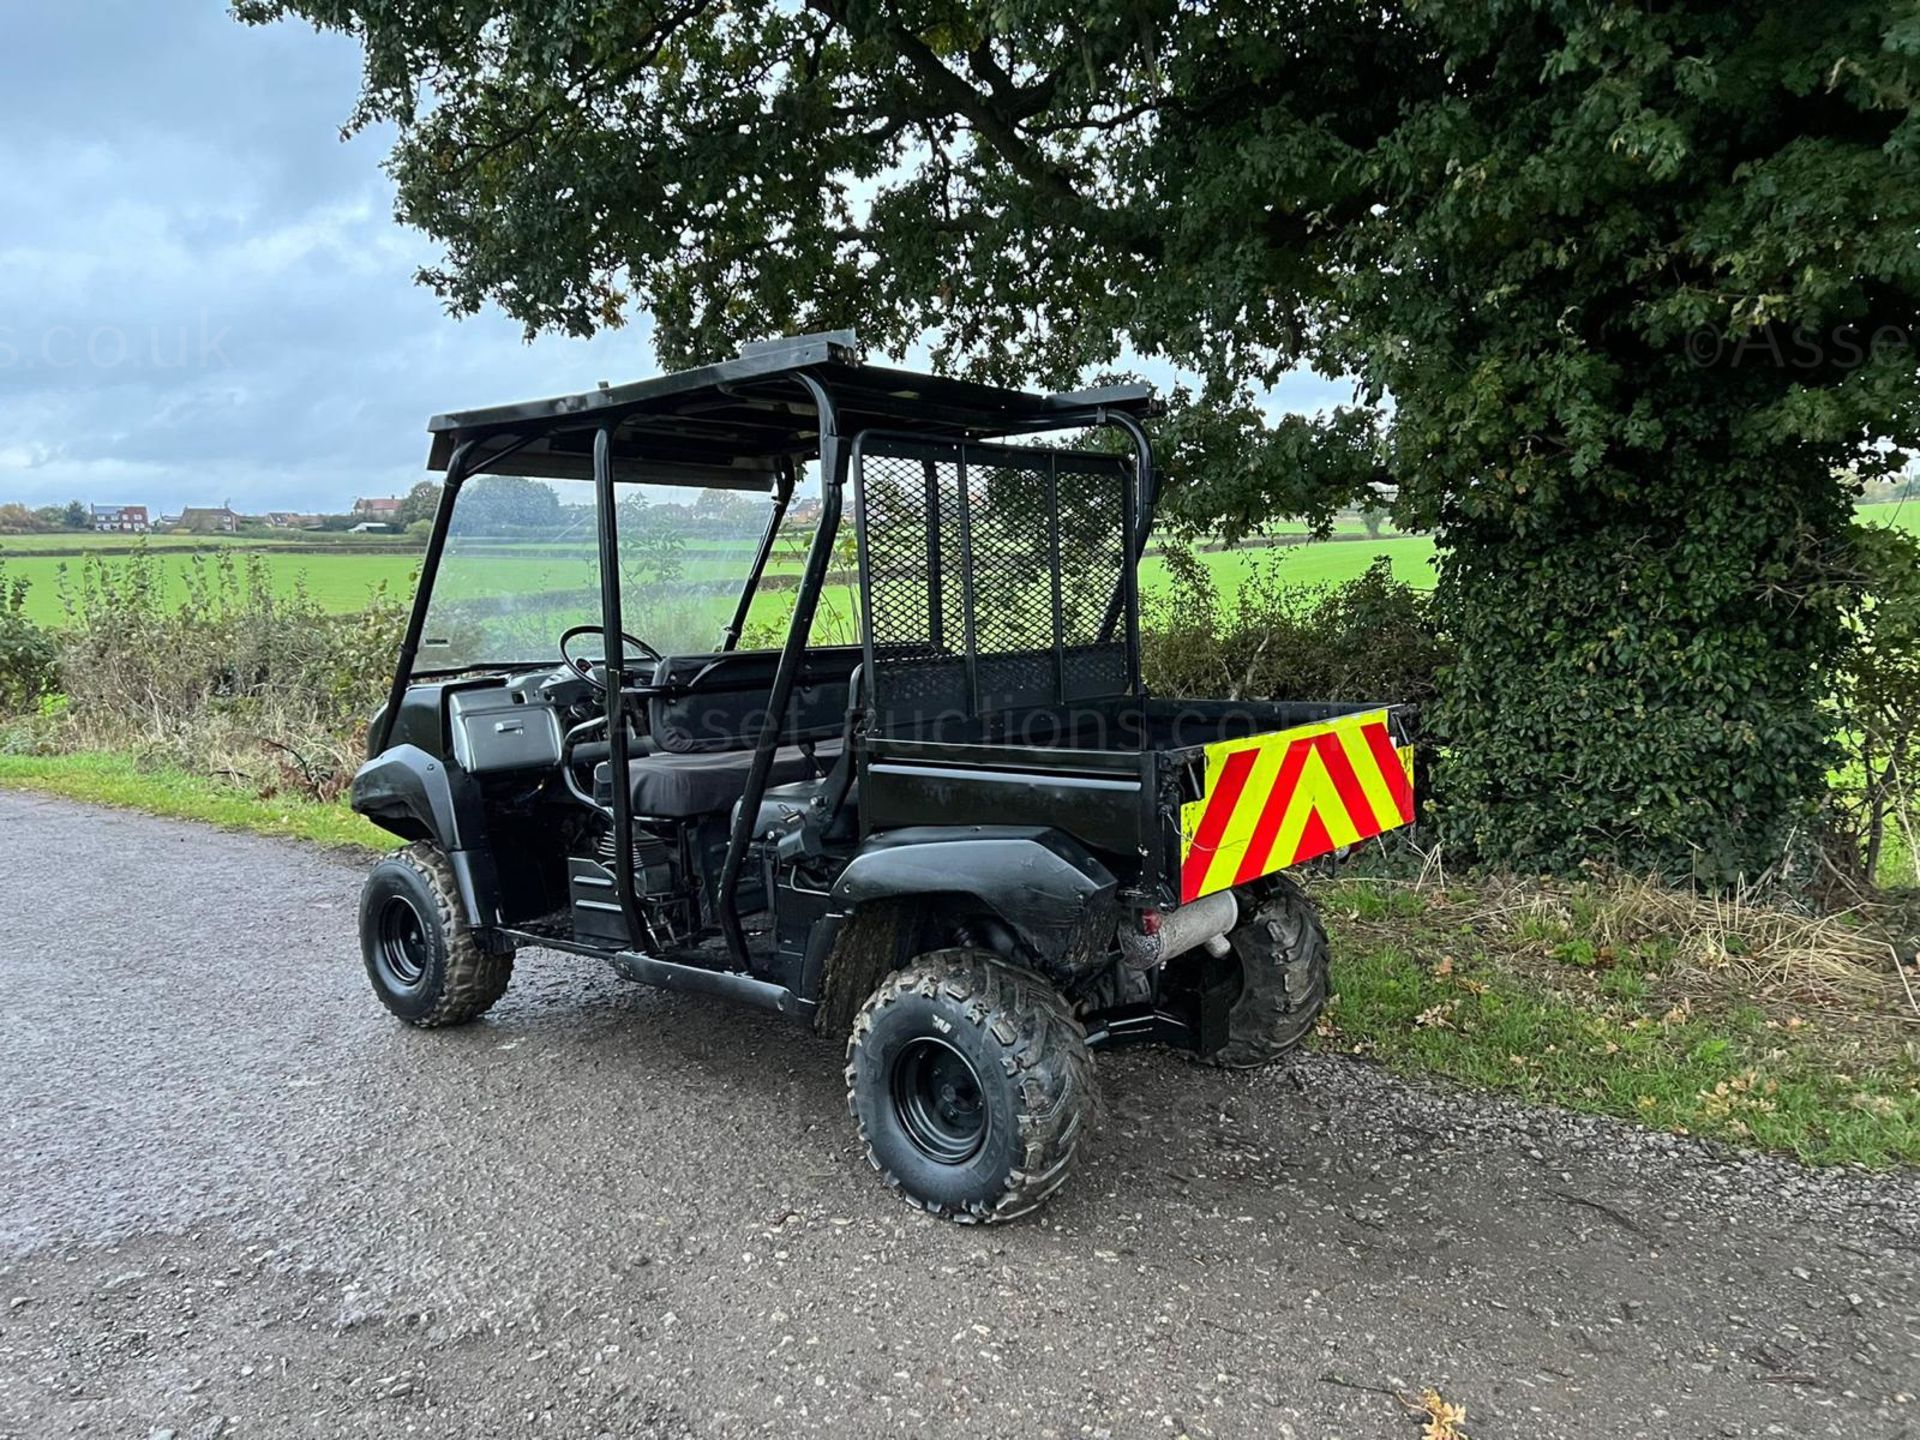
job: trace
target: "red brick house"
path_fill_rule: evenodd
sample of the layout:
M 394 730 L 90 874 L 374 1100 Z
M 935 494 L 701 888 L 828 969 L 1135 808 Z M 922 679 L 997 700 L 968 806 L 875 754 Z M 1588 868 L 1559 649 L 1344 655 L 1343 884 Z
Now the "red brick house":
M 90 506 L 90 524 L 96 532 L 114 532 L 143 533 L 149 530 L 150 526 L 147 507 L 142 505 L 100 506 Z

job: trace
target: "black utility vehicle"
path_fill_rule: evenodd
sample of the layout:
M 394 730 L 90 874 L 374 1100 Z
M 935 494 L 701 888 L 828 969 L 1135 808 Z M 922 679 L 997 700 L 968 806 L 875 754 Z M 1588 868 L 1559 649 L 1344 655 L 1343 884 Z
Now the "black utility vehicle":
M 935 1213 L 970 1222 L 1011 1218 L 1041 1203 L 1065 1179 L 1093 1097 L 1092 1050 L 1132 1041 L 1158 1041 L 1231 1066 L 1270 1061 L 1301 1039 L 1326 995 L 1326 941 L 1308 901 L 1279 870 L 1411 819 L 1411 769 L 1389 707 L 1154 701 L 1140 684 L 1136 575 L 1155 495 L 1145 386 L 1043 396 L 860 364 L 848 334 L 775 341 L 729 361 L 632 385 L 434 419 L 430 466 L 446 476 L 395 678 L 352 790 L 353 807 L 411 844 L 373 868 L 359 914 L 367 970 L 388 1009 L 423 1028 L 469 1022 L 502 996 L 522 945 L 596 956 L 629 978 L 778 1011 L 846 1037 L 849 1104 L 871 1163 L 901 1195 Z M 1046 434 L 1077 436 L 1079 449 L 1035 443 Z

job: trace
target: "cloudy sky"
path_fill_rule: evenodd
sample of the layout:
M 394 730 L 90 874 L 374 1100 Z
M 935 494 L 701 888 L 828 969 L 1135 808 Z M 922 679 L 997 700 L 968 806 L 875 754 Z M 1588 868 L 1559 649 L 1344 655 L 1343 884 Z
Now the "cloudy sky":
M 0 501 L 145 503 L 157 512 L 230 501 L 239 510 L 343 508 L 354 495 L 399 493 L 422 475 L 425 418 L 438 411 L 573 391 L 656 373 L 643 324 L 588 342 L 548 336 L 526 345 L 517 325 L 494 313 L 456 323 L 411 276 L 433 253 L 428 241 L 391 220 L 391 188 L 379 168 L 391 136 L 371 131 L 343 144 L 337 133 L 357 94 L 358 54 L 351 42 L 290 26 L 252 30 L 229 19 L 223 0 L 65 0 L 59 5 L 8 4 L 0 18 Z M 1345 398 L 1345 391 L 1302 376 L 1276 395 L 1277 407 L 1314 407 Z

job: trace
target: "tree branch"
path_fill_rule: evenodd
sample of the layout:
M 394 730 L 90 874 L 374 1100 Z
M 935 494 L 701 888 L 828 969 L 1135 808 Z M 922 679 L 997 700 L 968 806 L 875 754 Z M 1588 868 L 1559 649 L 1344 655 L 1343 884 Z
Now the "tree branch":
M 1067 174 L 1050 162 L 988 98 L 942 63 L 930 47 L 897 19 L 890 19 L 884 32 L 902 59 L 947 105 L 970 122 L 974 129 L 989 142 L 1013 171 L 1043 195 L 1077 208 L 1083 201 Z M 831 5 L 836 0 L 820 0 Z

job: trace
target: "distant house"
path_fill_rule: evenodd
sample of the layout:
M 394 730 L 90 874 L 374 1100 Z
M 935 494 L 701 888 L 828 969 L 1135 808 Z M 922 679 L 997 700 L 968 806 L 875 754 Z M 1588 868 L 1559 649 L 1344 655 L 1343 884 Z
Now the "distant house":
M 198 533 L 232 533 L 242 520 L 241 516 L 226 506 L 218 507 L 184 507 L 178 522 L 178 528 Z
M 370 497 L 354 499 L 352 513 L 361 516 L 366 520 L 380 522 L 390 522 L 396 519 L 403 503 L 401 497 Z
M 91 527 L 97 532 L 108 533 L 114 532 L 143 533 L 150 529 L 147 506 L 141 505 L 101 506 L 89 506 Z

